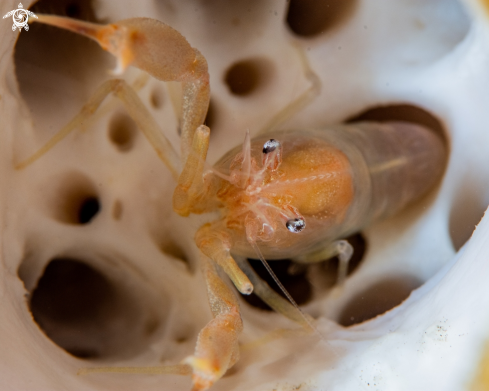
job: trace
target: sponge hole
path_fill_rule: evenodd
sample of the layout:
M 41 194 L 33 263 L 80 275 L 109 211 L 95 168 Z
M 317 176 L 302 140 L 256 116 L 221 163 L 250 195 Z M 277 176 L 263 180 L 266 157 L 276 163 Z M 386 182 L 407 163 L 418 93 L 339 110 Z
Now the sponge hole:
M 209 105 L 208 109 L 204 123 L 207 126 L 212 130 L 213 130 L 216 124 L 216 106 L 213 99 L 211 99 Z M 211 130 L 211 139 L 214 134 L 216 132 L 212 131 Z
M 273 260 L 268 263 L 280 281 L 288 292 L 294 299 L 298 305 L 303 305 L 309 302 L 312 297 L 312 287 L 309 281 L 306 277 L 306 269 L 297 270 L 293 273 L 290 272 L 293 265 L 296 265 L 290 260 Z M 284 298 L 286 297 L 277 285 L 260 260 L 252 259 L 248 259 L 248 261 L 257 274 L 274 290 Z M 257 308 L 268 311 L 273 310 L 256 295 L 252 293 L 253 294 L 241 296 L 247 303 Z
M 112 216 L 114 220 L 121 220 L 123 212 L 123 206 L 121 201 L 120 200 L 116 200 L 113 205 L 112 210 Z
M 475 178 L 470 178 L 470 176 L 466 176 L 463 181 L 458 187 L 460 189 L 456 195 L 450 212 L 449 225 L 449 232 L 454 249 L 457 251 L 466 243 L 471 236 L 476 226 L 482 218 L 489 202 L 487 199 L 487 190 L 482 183 Z
M 150 103 L 153 108 L 157 110 L 163 107 L 164 100 L 163 91 L 159 88 L 154 88 L 151 92 L 149 98 Z
M 80 5 L 75 2 L 73 2 L 66 5 L 65 10 L 66 16 L 70 17 L 71 18 L 76 18 L 78 19 L 83 18 L 82 12 Z
M 122 152 L 128 152 L 133 148 L 138 131 L 137 126 L 133 119 L 124 113 L 116 113 L 111 119 L 109 123 L 109 130 L 108 135 L 110 140 L 117 149 Z
M 339 261 L 336 256 L 323 262 L 311 264 L 296 263 L 291 260 L 270 261 L 269 265 L 277 276 L 279 280 L 294 299 L 298 305 L 306 305 L 316 294 L 331 288 L 337 283 Z M 361 234 L 355 234 L 345 239 L 353 246 L 354 250 L 353 256 L 349 263 L 347 275 L 351 275 L 358 267 L 363 259 L 366 251 L 366 242 L 364 238 Z M 285 298 L 285 296 L 263 265 L 260 260 L 247 259 L 255 271 L 272 289 Z M 271 311 L 272 309 L 257 296 L 253 293 L 247 296 L 242 296 L 244 300 L 253 306 L 264 310 Z
M 46 203 L 48 210 L 53 217 L 58 221 L 68 224 L 89 224 L 101 212 L 101 205 L 98 193 L 95 186 L 85 175 L 78 172 L 70 172 L 64 174 L 60 177 L 54 178 L 55 186 L 49 187 L 42 193 L 46 198 Z
M 428 128 L 432 130 L 442 137 L 446 141 L 446 133 L 441 121 L 432 114 L 422 108 L 408 104 L 395 104 L 370 108 L 346 120 L 347 123 L 363 121 L 373 121 L 380 122 L 397 121 L 408 122 L 418 124 Z
M 96 43 L 71 32 L 38 23 L 31 23 L 29 33 L 19 35 L 15 48 L 14 56 L 15 70 L 20 92 L 28 106 L 37 130 L 48 132 L 61 127 L 75 115 L 93 92 L 94 88 L 106 78 L 106 70 L 111 61 L 109 54 L 101 50 Z M 73 17 L 92 22 L 97 22 L 91 1 L 79 0 L 66 1 L 62 0 L 39 0 L 29 9 L 36 14 L 53 14 Z
M 226 72 L 224 80 L 232 94 L 243 97 L 254 93 L 267 84 L 273 74 L 272 69 L 272 64 L 267 60 L 263 58 L 258 58 L 256 59 L 250 59 L 239 61 L 230 66 Z
M 322 262 L 308 265 L 308 277 L 311 283 L 316 289 L 318 291 L 324 291 L 333 287 L 337 282 L 339 266 L 339 260 L 337 256 L 331 259 L 326 259 Z M 347 276 L 350 276 L 360 265 L 366 252 L 367 244 L 363 235 L 359 233 L 344 239 L 348 241 L 353 248 L 353 254 L 348 264 Z
M 175 342 L 179 344 L 184 344 L 192 340 L 196 333 L 193 326 L 187 324 L 183 324 L 175 331 L 174 338 Z
M 29 305 L 35 321 L 48 337 L 59 346 L 76 357 L 88 359 L 101 358 L 124 357 L 133 354 L 137 347 L 142 348 L 136 330 L 137 321 L 140 317 L 136 305 L 129 295 L 106 276 L 83 261 L 69 258 L 58 258 L 50 261 L 32 293 Z
M 304 37 L 312 37 L 329 31 L 343 23 L 348 17 L 352 15 L 355 8 L 358 2 L 357 0 L 290 0 L 287 16 L 287 23 L 290 29 L 297 35 Z
M 401 304 L 410 294 L 415 289 L 421 286 L 422 282 L 416 278 L 411 276 L 394 277 L 378 282 L 359 294 L 352 298 L 344 308 L 337 322 L 343 326 L 350 326 L 361 323 L 380 315 Z
M 100 205 L 98 199 L 94 196 L 90 196 L 85 198 L 81 201 L 78 213 L 77 223 L 82 224 L 86 224 L 90 222 L 98 213 L 100 209 Z
M 159 247 L 161 251 L 165 254 L 169 256 L 177 261 L 181 262 L 182 265 L 185 265 L 186 270 L 190 272 L 192 271 L 190 263 L 188 257 L 186 253 L 180 245 L 176 243 L 176 241 L 169 239 L 165 239 L 167 240 L 162 241 Z

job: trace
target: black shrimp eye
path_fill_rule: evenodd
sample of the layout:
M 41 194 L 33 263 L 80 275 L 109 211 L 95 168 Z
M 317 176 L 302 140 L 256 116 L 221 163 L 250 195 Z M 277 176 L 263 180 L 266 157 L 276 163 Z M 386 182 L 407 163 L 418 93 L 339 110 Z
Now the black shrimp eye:
M 265 154 L 267 154 L 276 150 L 280 145 L 280 144 L 277 140 L 273 139 L 270 139 L 264 143 L 262 152 Z
M 305 228 L 306 224 L 304 219 L 302 218 L 294 218 L 296 219 L 291 219 L 286 222 L 286 226 L 289 231 L 293 233 L 298 233 L 302 231 Z

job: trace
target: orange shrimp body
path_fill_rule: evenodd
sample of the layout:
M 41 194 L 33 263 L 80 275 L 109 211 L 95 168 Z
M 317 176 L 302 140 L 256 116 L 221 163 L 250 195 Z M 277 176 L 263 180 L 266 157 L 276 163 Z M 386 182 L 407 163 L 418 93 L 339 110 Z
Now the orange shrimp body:
M 231 240 L 232 252 L 247 257 L 257 256 L 248 242 L 256 242 L 266 259 L 291 258 L 317 250 L 333 240 L 344 237 L 359 230 L 374 221 L 394 214 L 421 196 L 437 182 L 443 172 L 446 159 L 446 151 L 443 140 L 431 131 L 418 125 L 406 123 L 391 123 L 383 124 L 366 122 L 339 126 L 324 130 L 306 130 L 277 133 L 253 139 L 248 146 L 234 148 L 215 164 L 215 171 L 230 174 L 227 180 L 217 175 L 212 176 L 209 192 L 214 193 L 220 202 L 223 219 Z M 275 145 L 274 151 L 266 151 L 267 143 Z M 294 222 L 300 226 L 291 227 Z

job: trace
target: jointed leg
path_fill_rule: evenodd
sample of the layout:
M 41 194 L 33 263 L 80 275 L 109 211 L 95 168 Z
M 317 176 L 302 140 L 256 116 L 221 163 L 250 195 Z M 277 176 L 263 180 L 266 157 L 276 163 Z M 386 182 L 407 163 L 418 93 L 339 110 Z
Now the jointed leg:
M 98 367 L 82 368 L 78 371 L 77 375 L 85 375 L 93 373 L 112 373 L 135 374 L 149 374 L 153 375 L 158 374 L 170 374 L 188 376 L 192 375 L 192 370 L 190 366 L 186 364 L 180 364 L 176 365 L 161 366 L 149 367 Z
M 223 376 L 226 371 L 236 363 L 239 358 L 238 338 L 242 331 L 243 326 L 239 310 L 239 306 L 236 296 L 220 277 L 214 263 L 202 254 L 203 269 L 206 280 L 210 307 L 214 317 L 199 334 L 194 355 L 187 358 L 184 362 L 192 367 L 193 371 L 192 377 L 194 384 L 193 391 L 205 391 L 214 383 Z
M 204 196 L 204 185 L 203 174 L 205 162 L 209 144 L 210 130 L 205 125 L 201 125 L 197 129 L 194 135 L 191 151 L 187 159 L 182 172 L 178 180 L 178 183 L 173 195 L 173 210 L 182 216 L 188 216 L 191 212 L 198 213 L 204 212 L 205 206 L 199 203 L 200 199 Z
M 224 375 L 226 371 L 236 363 L 239 358 L 239 349 L 238 340 L 243 328 L 237 297 L 227 284 L 220 278 L 216 264 L 220 264 L 242 293 L 251 293 L 252 285 L 230 256 L 220 233 L 213 230 L 214 226 L 207 225 L 198 232 L 196 240 L 202 252 L 201 256 L 203 271 L 206 281 L 210 307 L 214 318 L 203 328 L 199 334 L 194 355 L 187 358 L 180 365 L 159 367 L 120 367 L 88 368 L 81 370 L 79 374 L 106 372 L 155 374 L 164 373 L 187 375 L 192 373 L 193 386 L 192 391 L 205 391 Z
M 84 121 L 81 130 L 89 129 L 99 120 L 110 113 L 114 112 L 120 102 L 113 96 L 111 100 L 109 97 L 106 100 L 88 120 Z M 150 76 L 144 72 L 140 72 L 138 76 L 132 81 L 128 83 L 137 94 L 142 88 L 144 88 L 150 79 Z
M 238 338 L 243 328 L 239 310 L 239 306 L 236 296 L 226 283 L 221 279 L 217 270 L 218 264 L 230 278 L 241 293 L 250 294 L 253 288 L 249 280 L 229 254 L 230 244 L 229 239 L 222 229 L 220 221 L 213 224 L 207 224 L 200 228 L 195 237 L 196 243 L 201 251 L 204 275 L 206 279 L 210 306 L 214 317 L 199 334 L 195 354 L 184 361 L 193 368 L 194 391 L 202 391 L 207 389 L 225 373 L 239 358 Z
M 94 94 L 75 117 L 57 133 L 41 148 L 38 151 L 28 158 L 16 165 L 16 169 L 23 169 L 34 162 L 46 153 L 75 129 L 79 126 L 96 111 L 101 104 L 110 92 L 112 92 L 118 80 L 111 80 L 104 83 L 98 88 Z
M 159 21 L 147 18 L 133 18 L 106 25 L 100 25 L 73 19 L 50 15 L 39 15 L 36 21 L 72 31 L 94 40 L 103 48 L 115 56 L 118 62 L 118 72 L 123 71 L 127 66 L 132 65 L 163 81 L 175 81 L 182 82 L 183 97 L 182 108 L 182 130 L 181 141 L 182 161 L 186 167 L 175 193 L 174 202 L 175 210 L 182 215 L 187 215 L 195 199 L 202 195 L 203 181 L 194 172 L 202 173 L 199 166 L 203 166 L 202 155 L 204 160 L 208 147 L 209 129 L 201 127 L 206 115 L 210 99 L 209 76 L 206 60 L 199 51 L 192 47 L 178 31 Z M 139 100 L 136 94 L 129 90 L 125 84 L 119 81 L 120 84 L 106 83 L 97 92 L 91 101 L 88 109 L 84 108 L 81 113 L 34 156 L 20 164 L 19 168 L 25 167 L 43 154 L 58 142 L 92 112 L 97 108 L 108 93 L 112 91 L 122 100 L 130 114 L 177 179 L 180 172 L 180 164 L 176 154 L 168 141 L 158 129 L 156 124 Z
M 160 158 L 168 167 L 175 179 L 178 178 L 181 171 L 181 162 L 177 153 L 158 125 L 153 117 L 149 112 L 136 93 L 124 82 L 121 82 L 115 92 L 116 96 L 122 101 L 128 113 L 133 119 L 144 134 L 155 150 Z
M 101 47 L 115 56 L 118 62 L 116 72 L 121 73 L 127 66 L 132 65 L 146 72 L 161 81 L 177 81 L 182 82 L 183 91 L 182 142 L 182 158 L 185 163 L 190 151 L 194 133 L 199 125 L 203 124 L 207 111 L 210 99 L 209 78 L 207 62 L 200 52 L 192 47 L 180 33 L 171 27 L 159 21 L 147 18 L 133 18 L 106 25 L 100 25 L 88 22 L 51 15 L 39 15 L 36 21 L 72 31 L 96 41 Z
M 288 104 L 270 119 L 260 130 L 257 134 L 258 135 L 274 130 L 284 122 L 299 112 L 315 99 L 319 94 L 321 90 L 321 82 L 318 76 L 312 69 L 304 51 L 298 44 L 294 44 L 294 47 L 298 53 L 305 76 L 311 84 L 311 86 L 297 98 Z
M 345 240 L 338 240 L 331 243 L 321 250 L 298 258 L 294 258 L 293 260 L 300 263 L 315 263 L 324 261 L 336 256 L 339 258 L 339 267 L 337 281 L 337 285 L 342 285 L 346 279 L 349 262 L 353 254 L 353 247 Z
M 180 172 L 180 159 L 170 143 L 163 133 L 154 119 L 133 89 L 123 80 L 117 79 L 113 79 L 102 84 L 88 102 L 74 118 L 56 134 L 40 149 L 33 155 L 16 166 L 17 169 L 22 169 L 31 164 L 47 152 L 72 131 L 93 115 L 101 104 L 110 93 L 114 93 L 123 103 L 128 113 L 136 123 L 147 138 L 161 159 L 167 166 L 176 180 Z
M 195 132 L 198 127 L 203 124 L 208 110 L 210 98 L 209 77 L 207 71 L 207 63 L 204 57 L 195 49 L 197 59 L 200 65 L 198 65 L 200 77 L 194 80 L 184 81 L 182 84 L 183 94 L 182 117 L 182 131 L 181 135 L 182 143 L 182 161 L 185 162 L 191 152 L 191 147 Z
M 248 278 L 238 266 L 230 254 L 230 249 L 231 247 L 228 235 L 220 226 L 220 221 L 212 224 L 207 224 L 201 227 L 197 232 L 195 238 L 196 243 L 201 252 L 221 267 L 229 277 L 240 292 L 244 294 L 250 294 L 253 290 L 253 286 Z
M 314 331 L 309 324 L 314 320 L 309 318 L 309 323 L 303 317 L 308 315 L 300 312 L 287 300 L 274 291 L 264 280 L 260 278 L 249 264 L 248 261 L 242 258 L 236 258 L 237 263 L 250 280 L 254 288 L 253 292 L 274 310 L 279 313 L 280 313 L 293 321 L 299 324 L 306 330 L 310 332 Z

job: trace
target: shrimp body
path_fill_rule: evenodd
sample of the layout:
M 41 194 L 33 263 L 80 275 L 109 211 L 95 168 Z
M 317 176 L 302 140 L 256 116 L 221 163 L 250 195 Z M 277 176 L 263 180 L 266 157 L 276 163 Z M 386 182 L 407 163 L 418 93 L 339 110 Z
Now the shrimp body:
M 426 193 L 441 178 L 446 160 L 446 148 L 440 137 L 428 129 L 414 124 L 395 122 L 383 124 L 366 122 L 337 126 L 323 130 L 306 130 L 275 133 L 251 140 L 249 152 L 245 152 L 246 148 L 237 147 L 226 154 L 215 166 L 215 170 L 229 174 L 230 181 L 213 174 L 209 190 L 220 202 L 222 218 L 231 239 L 232 252 L 247 257 L 256 257 L 250 241 L 258 244 L 266 259 L 294 258 L 320 249 L 328 243 L 358 231 L 374 221 L 393 215 Z M 264 145 L 273 139 L 281 149 L 266 154 Z M 291 229 L 289 221 L 303 223 L 303 229 Z

